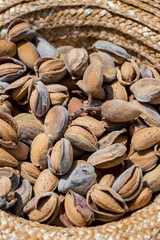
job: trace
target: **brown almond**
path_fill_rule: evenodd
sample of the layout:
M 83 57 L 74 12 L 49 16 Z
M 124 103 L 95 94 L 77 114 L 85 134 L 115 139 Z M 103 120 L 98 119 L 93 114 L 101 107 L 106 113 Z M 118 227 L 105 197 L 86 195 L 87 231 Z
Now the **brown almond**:
M 17 43 L 17 55 L 20 60 L 29 68 L 32 69 L 34 68 L 34 64 L 39 57 L 35 47 L 34 46 L 31 42 L 25 41 L 21 41 Z
M 50 192 L 51 190 L 51 192 L 55 190 L 58 185 L 58 181 L 59 181 L 58 177 L 51 173 L 52 172 L 48 169 L 46 169 L 42 171 L 39 175 L 34 186 L 33 191 L 34 189 L 34 194 L 35 196 L 45 192 Z
M 158 127 L 147 127 L 140 130 L 133 135 L 131 142 L 134 149 L 138 151 L 140 150 L 144 150 L 148 149 L 157 144 L 160 142 L 160 128 Z
M 14 57 L 16 53 L 16 44 L 10 41 L 6 40 L 0 40 L 0 57 L 7 56 Z
M 30 154 L 31 161 L 33 164 L 41 169 L 45 169 L 47 166 L 47 155 L 48 149 L 52 147 L 53 143 L 53 139 L 51 135 L 48 135 L 44 133 L 40 133 L 42 134 L 37 135 L 34 139 L 31 145 L 31 149 Z

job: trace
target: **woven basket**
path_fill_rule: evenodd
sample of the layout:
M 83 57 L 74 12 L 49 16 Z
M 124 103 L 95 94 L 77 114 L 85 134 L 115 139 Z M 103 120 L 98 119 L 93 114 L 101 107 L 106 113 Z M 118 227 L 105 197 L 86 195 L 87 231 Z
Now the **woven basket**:
M 3 37 L 9 23 L 16 17 L 22 17 L 31 23 L 34 29 L 46 38 L 56 46 L 68 44 L 83 46 L 90 49 L 93 42 L 99 39 L 107 40 L 125 48 L 129 54 L 139 61 L 145 63 L 149 63 L 153 65 L 160 66 L 160 5 L 159 0 L 96 0 L 83 0 L 79 2 L 72 0 L 41 0 L 37 1 L 27 0 L 2 0 L 0 3 L 0 25 L 1 37 Z M 104 239 L 137 239 L 160 239 L 160 193 L 149 205 L 125 218 L 118 221 L 95 227 L 81 228 L 69 228 L 53 227 L 35 222 L 28 221 L 24 219 L 14 216 L 4 211 L 0 210 L 0 239 L 21 240 L 58 239 L 66 240 L 75 239 Z

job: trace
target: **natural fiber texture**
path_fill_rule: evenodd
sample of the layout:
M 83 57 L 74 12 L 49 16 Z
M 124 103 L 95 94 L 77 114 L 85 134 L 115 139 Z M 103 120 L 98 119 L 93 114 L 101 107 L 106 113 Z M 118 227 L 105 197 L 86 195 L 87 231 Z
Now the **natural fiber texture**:
M 8 25 L 15 17 L 21 17 L 28 20 L 33 26 L 33 28 L 41 34 L 56 46 L 68 44 L 77 45 L 83 45 L 90 48 L 93 42 L 99 39 L 107 40 L 125 48 L 132 56 L 143 62 L 149 62 L 156 65 L 160 65 L 160 4 L 159 0 L 105 0 L 83 0 L 79 2 L 72 0 L 42 0 L 36 1 L 24 0 L 2 0 L 0 3 L 0 26 L 1 36 L 2 38 Z M 160 194 L 152 203 L 140 210 L 121 220 L 95 227 L 83 228 L 69 228 L 53 227 L 29 221 L 14 216 L 1 210 L 0 213 L 0 239 L 21 240 L 32 239 L 36 240 L 43 239 L 59 239 L 64 240 L 77 239 L 120 239 L 134 239 L 138 240 L 149 239 L 160 239 Z
M 160 207 L 160 195 L 158 195 L 153 203 L 134 213 L 130 216 L 122 219 L 118 221 L 110 223 L 95 227 L 81 228 L 70 228 L 54 227 L 25 220 L 26 219 L 19 218 L 9 214 L 3 211 L 0 211 L 0 239 L 19 240 L 37 240 L 41 239 L 48 240 L 52 239 L 57 240 L 84 240 L 82 239 L 109 240 L 113 239 L 116 240 L 126 240 L 128 239 L 133 240 L 156 239 L 160 239 L 160 213 L 159 215 Z

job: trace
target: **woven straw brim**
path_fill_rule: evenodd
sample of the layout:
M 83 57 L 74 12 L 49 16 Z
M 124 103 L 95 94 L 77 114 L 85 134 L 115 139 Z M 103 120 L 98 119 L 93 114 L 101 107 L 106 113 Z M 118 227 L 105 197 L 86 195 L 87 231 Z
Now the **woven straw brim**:
M 39 240 L 44 239 L 51 240 L 49 239 L 58 240 L 81 240 L 85 239 L 106 240 L 125 240 L 129 239 L 133 240 L 156 239 L 160 239 L 160 193 L 154 200 L 154 201 L 142 209 L 137 211 L 129 216 L 118 221 L 102 225 L 95 227 L 69 228 L 57 227 L 53 227 L 48 225 L 40 224 L 36 222 L 31 222 L 0 210 L 0 239 L 17 240 Z
M 33 28 L 56 46 L 66 45 L 83 46 L 91 50 L 92 43 L 99 39 L 107 40 L 125 48 L 129 54 L 139 62 L 149 63 L 160 67 L 160 5 L 158 1 L 146 0 L 122 0 L 124 1 L 111 0 L 107 1 L 103 0 L 84 0 L 80 2 L 72 0 L 42 0 L 38 1 L 22 0 L 5 0 L 1 2 L 0 17 L 0 21 L 1 37 L 3 37 L 10 22 L 17 17 L 22 17 L 32 24 Z M 82 239 L 120 239 L 118 240 L 127 239 L 160 239 L 160 217 L 159 213 L 160 207 L 160 194 L 149 205 L 125 218 L 118 221 L 94 227 L 82 228 L 70 228 L 54 227 L 25 220 L 0 210 L 0 239 L 21 240 L 32 239 L 36 240 L 43 239 L 68 239 L 66 240 L 75 239 L 75 240 Z

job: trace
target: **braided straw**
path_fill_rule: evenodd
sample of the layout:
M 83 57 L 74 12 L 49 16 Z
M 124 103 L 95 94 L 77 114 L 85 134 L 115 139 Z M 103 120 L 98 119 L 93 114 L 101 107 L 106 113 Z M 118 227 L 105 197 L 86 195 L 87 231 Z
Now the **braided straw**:
M 27 20 L 33 25 L 33 28 L 46 38 L 57 46 L 67 44 L 78 45 L 90 46 L 97 39 L 101 39 L 111 41 L 116 44 L 123 47 L 133 56 L 143 62 L 147 61 L 155 65 L 160 65 L 160 7 L 159 0 L 119 0 L 121 1 L 113 0 L 83 0 L 79 2 L 74 0 L 42 0 L 36 1 L 32 0 L 1 0 L 0 19 L 0 31 L 6 29 L 8 25 L 14 18 L 19 17 L 25 18 Z
M 3 37 L 6 29 L 10 22 L 17 17 L 22 17 L 32 24 L 33 28 L 56 46 L 69 44 L 75 46 L 84 46 L 90 48 L 93 42 L 99 39 L 107 40 L 125 48 L 134 58 L 142 62 L 148 62 L 155 65 L 160 65 L 160 0 L 83 0 L 79 2 L 74 0 L 41 0 L 37 1 L 31 0 L 0 0 L 0 27 L 1 37 Z M 95 227 L 83 228 L 70 228 L 54 227 L 29 221 L 12 215 L 12 214 L 0 210 L 0 239 L 19 240 L 60 239 L 64 240 L 94 239 L 102 240 L 107 239 L 117 239 L 121 240 L 134 239 L 138 240 L 151 239 L 160 239 L 160 194 L 149 205 L 125 218 L 118 221 Z

